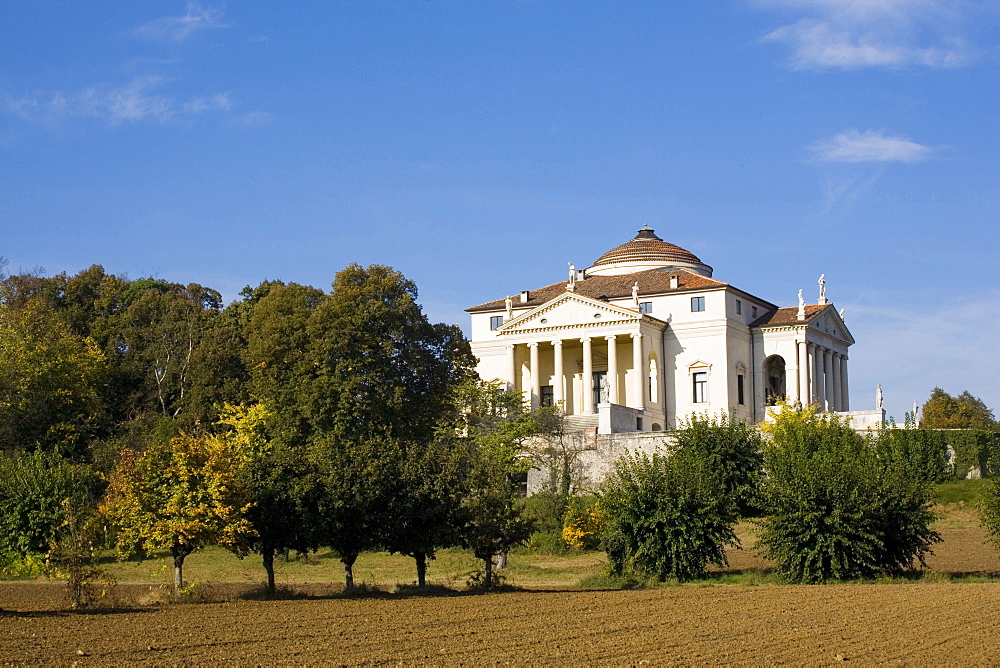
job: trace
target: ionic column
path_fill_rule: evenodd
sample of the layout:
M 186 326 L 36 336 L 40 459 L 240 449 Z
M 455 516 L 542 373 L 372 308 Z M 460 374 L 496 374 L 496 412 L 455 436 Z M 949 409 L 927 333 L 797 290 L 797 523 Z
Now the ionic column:
M 849 411 L 849 398 L 848 375 L 848 360 L 847 356 L 841 356 L 840 362 L 841 364 L 841 411 Z
M 822 348 L 817 344 L 813 344 L 813 356 L 815 364 L 815 372 L 813 380 L 813 389 L 815 401 L 818 405 L 820 410 L 824 410 L 826 397 L 825 392 L 823 354 Z
M 538 408 L 539 404 L 540 390 L 540 383 L 538 342 L 531 342 L 526 345 L 528 345 L 530 357 L 529 370 L 531 382 L 531 389 L 530 404 L 533 409 Z
M 615 404 L 619 404 L 618 389 L 618 367 L 617 362 L 616 339 L 616 335 L 610 335 L 605 337 L 607 342 L 608 366 L 607 376 L 609 384 L 609 390 L 608 401 Z
M 517 389 L 517 370 L 515 360 L 515 350 L 516 346 L 513 343 L 507 346 L 506 355 L 507 353 L 508 379 L 511 391 Z
M 633 344 L 633 368 L 635 372 L 634 385 L 635 391 L 636 405 L 633 407 L 643 411 L 645 407 L 645 378 L 646 370 L 643 363 L 643 343 L 641 333 L 631 333 Z
M 831 350 L 824 349 L 822 358 L 824 371 L 825 383 L 825 395 L 826 401 L 825 406 L 825 410 L 835 410 L 832 408 L 834 395 L 833 386 L 833 379 L 831 359 Z
M 583 398 L 582 405 L 584 414 L 592 414 L 596 412 L 594 404 L 593 385 L 593 367 L 591 355 L 591 340 L 588 336 L 581 339 L 583 347 Z
M 831 360 L 833 375 L 833 397 L 831 403 L 833 407 L 832 410 L 838 411 L 842 410 L 841 403 L 842 390 L 841 383 L 841 372 L 840 355 L 834 351 L 831 356 Z
M 809 367 L 808 344 L 803 341 L 797 342 L 798 356 L 798 401 L 804 406 L 810 405 L 809 388 Z
M 562 340 L 552 340 L 553 351 L 554 371 L 554 400 L 556 404 L 562 411 L 566 410 L 564 389 L 563 346 Z

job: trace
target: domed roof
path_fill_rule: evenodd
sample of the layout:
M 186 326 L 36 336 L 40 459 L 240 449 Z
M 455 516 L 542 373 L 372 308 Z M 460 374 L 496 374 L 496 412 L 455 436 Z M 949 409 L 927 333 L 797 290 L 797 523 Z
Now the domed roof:
M 642 268 L 676 266 L 692 269 L 704 275 L 711 276 L 711 267 L 704 265 L 698 257 L 685 249 L 660 239 L 650 227 L 644 226 L 633 239 L 604 253 L 587 271 L 588 274 L 616 274 L 636 271 Z

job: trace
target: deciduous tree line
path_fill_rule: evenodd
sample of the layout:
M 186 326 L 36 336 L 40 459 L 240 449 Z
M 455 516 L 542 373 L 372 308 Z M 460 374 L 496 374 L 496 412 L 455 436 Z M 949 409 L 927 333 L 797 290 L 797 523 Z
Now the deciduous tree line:
M 0 543 L 4 557 L 46 552 L 59 533 L 61 500 L 73 497 L 78 513 L 98 505 L 122 552 L 169 550 L 175 562 L 175 584 L 180 587 L 184 558 L 199 546 L 217 542 L 241 554 L 260 553 L 273 590 L 273 559 L 279 552 L 330 546 L 344 563 L 347 586 L 353 586 L 352 567 L 360 551 L 383 549 L 413 556 L 422 585 L 428 560 L 439 547 L 466 544 L 485 562 L 488 579 L 493 555 L 527 538 L 528 525 L 517 509 L 512 475 L 524 470 L 523 447 L 545 421 L 524 409 L 519 398 L 474 380 L 472 355 L 459 327 L 429 323 L 416 301 L 416 286 L 390 267 L 353 265 L 338 273 L 330 291 L 272 280 L 242 291 L 242 299 L 223 309 L 219 293 L 201 286 L 111 276 L 97 265 L 74 276 L 7 275 L 0 284 L 0 346 L 8 363 L 0 370 L 0 444 L 6 455 L 3 468 L 35 483 L 32 494 L 0 489 L 2 521 L 14 527 Z

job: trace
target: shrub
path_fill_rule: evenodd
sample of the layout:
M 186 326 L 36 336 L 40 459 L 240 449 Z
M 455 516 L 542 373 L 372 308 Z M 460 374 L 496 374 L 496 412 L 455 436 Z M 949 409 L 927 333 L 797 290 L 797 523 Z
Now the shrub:
M 641 454 L 623 457 L 602 487 L 601 507 L 605 521 L 603 543 L 609 558 L 611 575 L 622 576 L 631 572 L 654 576 L 662 581 L 671 577 L 683 582 L 704 576 L 708 563 L 722 567 L 727 564 L 725 547 L 739 544 L 732 527 L 738 517 L 735 503 L 725 492 L 725 480 L 694 451 L 680 450 L 673 454 L 655 453 L 651 456 Z
M 599 548 L 604 517 L 596 496 L 589 495 L 571 498 L 564 519 L 564 525 L 560 535 L 567 546 L 578 550 L 594 550 Z
M 765 426 L 774 439 L 765 449 L 766 478 L 763 487 L 767 516 L 760 521 L 760 544 L 766 547 L 766 555 L 777 562 L 779 572 L 791 581 L 813 583 L 839 579 L 870 578 L 880 574 L 897 574 L 912 567 L 915 560 L 923 567 L 925 555 L 940 536 L 929 528 L 934 517 L 929 508 L 932 488 L 917 469 L 914 458 L 904 456 L 886 440 L 865 440 L 834 415 L 816 413 L 813 408 L 800 411 L 785 409 L 773 424 Z
M 983 491 L 981 504 L 982 524 L 987 530 L 991 541 L 1000 549 L 1000 481 L 993 479 Z
M 935 483 L 943 482 L 950 477 L 950 469 L 947 440 L 944 432 L 934 430 L 912 429 L 882 429 L 873 437 L 879 440 L 878 448 L 886 454 L 901 461 L 906 461 L 913 473 L 926 482 Z
M 723 413 L 719 416 L 694 415 L 681 426 L 677 433 L 677 448 L 694 451 L 703 462 L 720 476 L 726 493 L 734 500 L 741 515 L 746 516 L 756 514 L 759 509 L 759 497 L 763 466 L 762 437 L 757 429 L 743 422 L 731 420 Z

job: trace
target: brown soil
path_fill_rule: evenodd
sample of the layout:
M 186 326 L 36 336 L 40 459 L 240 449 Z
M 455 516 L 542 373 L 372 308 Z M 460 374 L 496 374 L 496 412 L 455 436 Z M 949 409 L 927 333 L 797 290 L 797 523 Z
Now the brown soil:
M 0 662 L 107 664 L 209 664 L 227 660 L 250 664 L 303 663 L 363 664 L 382 663 L 482 664 L 489 663 L 685 664 L 694 663 L 833 663 L 980 664 L 1000 662 L 1000 584 L 679 587 L 639 591 L 566 592 L 523 592 L 483 595 L 234 602 L 160 606 L 91 613 L 39 610 L 39 590 L 59 588 L 42 584 L 4 585 L 2 606 L 25 607 L 15 593 L 31 598 L 32 612 L 7 612 L 0 615 Z
M 82 664 L 209 664 L 229 660 L 247 664 L 304 663 L 368 664 L 381 663 L 432 664 L 592 664 L 603 665 L 737 663 L 747 664 L 828 663 L 947 665 L 1000 663 L 1000 584 L 915 584 L 796 586 L 689 586 L 637 591 L 530 591 L 496 594 L 392 595 L 340 598 L 331 584 L 295 584 L 301 600 L 251 601 L 252 585 L 223 584 L 201 587 L 198 594 L 209 603 L 165 605 L 166 592 L 161 585 L 124 584 L 115 589 L 115 607 L 91 612 L 66 611 L 63 584 L 40 582 L 0 582 L 0 663 Z M 951 512 L 935 526 L 945 539 L 927 562 L 940 575 L 997 574 L 998 552 L 986 543 L 975 513 Z M 733 552 L 730 570 L 768 567 L 767 562 L 750 550 Z M 744 544 L 752 545 L 752 536 L 743 535 Z

